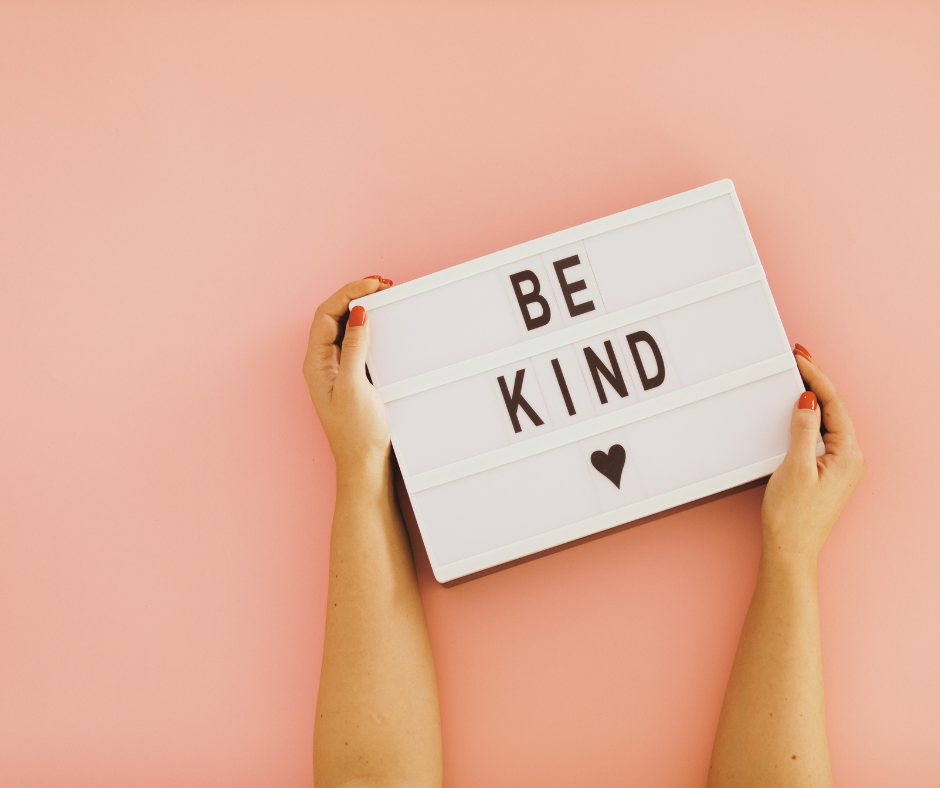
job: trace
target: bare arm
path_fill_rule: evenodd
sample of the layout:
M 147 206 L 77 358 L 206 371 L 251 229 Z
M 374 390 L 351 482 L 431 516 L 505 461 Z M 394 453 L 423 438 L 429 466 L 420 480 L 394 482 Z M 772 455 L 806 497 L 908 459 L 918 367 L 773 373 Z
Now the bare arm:
M 786 459 L 768 483 L 762 510 L 763 544 L 757 585 L 743 628 L 726 693 L 714 745 L 708 781 L 709 788 L 811 786 L 822 788 L 832 785 L 825 707 L 817 584 L 817 555 L 865 471 L 865 462 L 857 445 L 853 426 L 842 399 L 815 362 L 798 345 L 797 360 L 802 375 L 814 393 L 803 394 L 794 408 L 790 447 Z M 825 456 L 814 456 L 821 415 L 817 399 L 827 428 Z
M 351 314 L 341 351 L 333 343 L 338 333 L 338 322 L 351 300 L 386 287 L 391 283 L 369 278 L 346 286 L 318 308 L 303 369 L 315 404 L 336 461 L 337 495 L 331 536 L 329 585 L 323 658 L 314 732 L 314 780 L 316 786 L 440 786 L 442 782 L 441 730 L 434 665 L 411 550 L 395 495 L 388 428 L 383 406 L 365 374 L 365 361 L 369 340 L 369 320 L 360 307 Z

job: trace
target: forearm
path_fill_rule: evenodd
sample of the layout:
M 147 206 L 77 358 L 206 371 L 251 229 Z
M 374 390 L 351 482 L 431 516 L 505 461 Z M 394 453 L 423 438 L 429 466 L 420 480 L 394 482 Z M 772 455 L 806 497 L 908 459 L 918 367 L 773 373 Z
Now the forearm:
M 709 786 L 828 786 L 832 784 L 825 711 L 816 568 L 815 558 L 794 555 L 764 544 L 757 585 L 741 635 L 718 726 L 708 782 Z
M 329 585 L 324 648 L 314 736 L 314 773 L 317 786 L 342 784 L 439 785 L 441 780 L 441 745 L 437 690 L 432 656 L 410 547 L 396 498 L 389 460 L 373 473 L 366 469 L 337 473 L 337 498 L 331 540 Z

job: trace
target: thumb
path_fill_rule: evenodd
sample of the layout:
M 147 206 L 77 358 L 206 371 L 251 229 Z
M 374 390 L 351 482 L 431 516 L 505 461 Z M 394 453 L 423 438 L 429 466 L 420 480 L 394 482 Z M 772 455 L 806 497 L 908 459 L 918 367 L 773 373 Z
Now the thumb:
M 339 374 L 345 376 L 360 376 L 365 379 L 365 365 L 370 342 L 370 326 L 365 309 L 360 305 L 356 305 L 351 308 L 342 343 Z
M 816 396 L 812 391 L 802 393 L 794 407 L 791 423 L 791 441 L 785 462 L 816 467 L 816 447 L 819 436 L 820 422 L 820 412 Z

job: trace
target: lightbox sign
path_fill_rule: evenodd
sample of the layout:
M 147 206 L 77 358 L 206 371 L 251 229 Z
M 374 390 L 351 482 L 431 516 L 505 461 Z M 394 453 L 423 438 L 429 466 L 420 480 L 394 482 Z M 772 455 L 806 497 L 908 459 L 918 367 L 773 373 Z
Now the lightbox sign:
M 355 301 L 369 312 L 373 336 L 367 368 L 388 412 L 392 441 L 436 578 L 443 583 L 766 476 L 779 465 L 788 447 L 791 409 L 803 386 L 732 183 L 726 180 L 516 246 Z

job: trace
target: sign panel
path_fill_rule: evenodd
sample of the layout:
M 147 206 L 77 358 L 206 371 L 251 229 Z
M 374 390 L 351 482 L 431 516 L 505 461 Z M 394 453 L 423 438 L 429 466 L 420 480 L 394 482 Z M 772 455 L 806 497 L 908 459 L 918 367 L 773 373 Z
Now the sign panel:
M 369 312 L 373 338 L 367 368 L 388 412 L 392 441 L 436 578 L 443 583 L 763 477 L 778 467 L 788 447 L 791 407 L 804 388 L 731 181 L 726 180 L 535 240 L 357 300 Z

